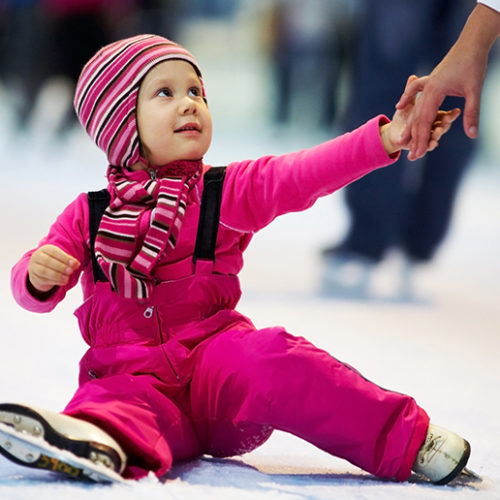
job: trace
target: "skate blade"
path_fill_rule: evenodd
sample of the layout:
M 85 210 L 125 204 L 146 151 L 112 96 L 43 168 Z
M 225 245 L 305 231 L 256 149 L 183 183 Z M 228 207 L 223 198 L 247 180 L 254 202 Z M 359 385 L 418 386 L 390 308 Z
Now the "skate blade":
M 102 483 L 126 483 L 125 479 L 114 471 L 100 464 L 96 464 L 89 460 L 75 455 L 67 450 L 62 450 L 49 444 L 41 438 L 22 432 L 16 431 L 13 427 L 0 423 L 0 452 L 8 459 L 20 465 L 59 473 L 71 478 Z M 24 456 L 22 460 L 19 455 Z
M 478 474 L 470 469 L 466 467 L 461 471 L 460 477 L 467 480 L 480 481 L 482 481 L 482 477 Z

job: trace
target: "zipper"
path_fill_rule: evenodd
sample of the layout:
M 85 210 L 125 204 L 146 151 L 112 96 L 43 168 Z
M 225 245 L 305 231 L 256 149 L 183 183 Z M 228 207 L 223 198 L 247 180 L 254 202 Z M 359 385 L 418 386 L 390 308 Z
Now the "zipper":
M 161 325 L 159 313 L 157 307 L 151 306 L 146 309 L 145 314 L 147 313 L 152 315 L 155 314 L 156 324 L 157 322 L 159 336 L 160 340 L 160 346 L 167 361 L 173 373 L 178 381 L 180 380 L 180 376 L 175 369 L 169 357 L 165 351 L 164 345 L 165 341 Z
M 157 171 L 154 169 L 150 169 L 148 170 L 150 178 L 150 179 L 154 181 L 157 180 Z
M 160 318 L 158 310 L 155 307 L 151 307 L 151 308 L 155 315 L 156 322 L 158 326 L 158 331 L 160 339 L 160 343 L 163 344 L 165 341 L 163 334 L 162 327 L 160 322 Z

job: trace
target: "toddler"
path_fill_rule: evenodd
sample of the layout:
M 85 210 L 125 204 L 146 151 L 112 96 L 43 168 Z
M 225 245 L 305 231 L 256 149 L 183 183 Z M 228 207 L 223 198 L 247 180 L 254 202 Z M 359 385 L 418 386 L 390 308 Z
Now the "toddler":
M 81 332 L 89 348 L 81 360 L 78 389 L 62 413 L 11 403 L 0 404 L 0 423 L 18 437 L 8 445 L 0 440 L 0 451 L 9 459 L 33 467 L 54 470 L 73 476 L 100 480 L 90 467 L 73 465 L 70 455 L 126 478 L 140 478 L 152 471 L 159 477 L 166 473 L 174 461 L 190 459 L 206 454 L 223 457 L 249 452 L 266 441 L 274 429 L 285 430 L 379 477 L 405 481 L 413 470 L 442 485 L 460 474 L 471 452 L 468 443 L 456 434 L 429 423 L 429 418 L 411 397 L 379 387 L 323 350 L 277 326 L 258 330 L 249 319 L 235 310 L 241 293 L 237 276 L 243 264 L 243 253 L 255 233 L 281 214 L 309 208 L 319 196 L 327 195 L 366 174 L 396 161 L 402 146 L 398 142 L 413 106 L 413 101 L 389 119 L 379 115 L 352 132 L 312 148 L 290 154 L 230 163 L 224 172 L 217 171 L 221 194 L 206 180 L 215 170 L 202 162 L 211 142 L 212 125 L 198 63 L 186 49 L 158 35 L 142 35 L 111 43 L 99 51 L 83 69 L 76 88 L 75 110 L 86 131 L 108 158 L 106 211 L 97 217 L 86 193 L 81 194 L 65 209 L 36 248 L 26 253 L 12 270 L 12 291 L 19 305 L 33 312 L 50 312 L 80 279 L 85 302 L 75 311 Z M 438 113 L 427 147 L 431 151 L 459 113 L 457 109 Z M 35 436 L 45 452 L 27 457 L 19 443 Z M 208 249 L 198 241 L 208 226 Z M 212 203 L 200 208 L 210 187 Z M 97 223 L 97 235 L 89 229 Z

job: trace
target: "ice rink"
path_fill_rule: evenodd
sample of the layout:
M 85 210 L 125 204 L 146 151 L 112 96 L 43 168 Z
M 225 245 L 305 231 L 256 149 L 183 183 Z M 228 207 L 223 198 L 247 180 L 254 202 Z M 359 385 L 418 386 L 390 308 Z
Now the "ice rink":
M 216 461 L 208 458 L 175 467 L 165 485 L 151 479 L 124 486 L 91 486 L 55 480 L 52 476 L 15 466 L 0 456 L 0 499 L 97 499 L 295 499 L 488 499 L 500 498 L 500 372 L 498 359 L 500 350 L 500 166 L 477 160 L 463 184 L 451 232 L 435 261 L 417 272 L 415 282 L 417 301 L 399 301 L 390 299 L 399 261 L 391 257 L 377 272 L 377 300 L 365 301 L 333 299 L 319 293 L 321 266 L 319 251 L 341 235 L 347 223 L 341 192 L 321 200 L 309 211 L 282 217 L 255 237 L 246 254 L 246 266 L 241 275 L 243 294 L 239 309 L 252 318 L 257 326 L 282 325 L 295 335 L 302 335 L 356 368 L 379 385 L 413 395 L 435 422 L 465 435 L 473 447 L 469 466 L 484 477 L 481 483 L 436 487 L 413 479 L 408 483 L 382 482 L 343 461 L 331 457 L 292 436 L 277 432 L 262 448 L 240 458 Z M 71 132 L 63 143 L 52 143 L 42 134 L 20 137 L 0 125 L 1 166 L 0 231 L 2 237 L 0 267 L 1 344 L 0 351 L 0 401 L 24 401 L 59 411 L 75 390 L 78 361 L 85 349 L 72 313 L 82 299 L 78 288 L 49 315 L 37 315 L 21 310 L 10 297 L 9 276 L 12 265 L 45 234 L 51 221 L 80 192 L 104 187 L 105 160 L 101 153 L 81 133 Z M 242 124 L 238 130 L 224 124 L 215 128 L 214 146 L 206 160 L 214 164 L 271 153 L 279 153 L 307 147 L 323 139 L 316 133 L 307 134 Z

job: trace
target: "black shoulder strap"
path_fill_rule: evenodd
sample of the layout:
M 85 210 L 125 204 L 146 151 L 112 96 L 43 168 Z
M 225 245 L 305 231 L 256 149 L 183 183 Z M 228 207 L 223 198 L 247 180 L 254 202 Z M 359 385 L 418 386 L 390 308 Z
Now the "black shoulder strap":
M 192 262 L 196 262 L 198 259 L 215 261 L 215 249 L 219 223 L 221 201 L 223 184 L 225 176 L 226 167 L 213 167 L 204 174 L 204 183 L 195 249 Z
M 225 176 L 226 167 L 213 167 L 204 174 L 204 183 L 197 234 L 193 262 L 199 260 L 215 260 L 215 248 L 218 231 L 223 184 Z M 110 195 L 106 188 L 99 191 L 88 192 L 90 248 L 92 259 L 94 282 L 108 280 L 98 263 L 95 254 L 95 240 L 102 216 L 110 201 Z
M 94 282 L 101 281 L 109 281 L 99 265 L 95 256 L 95 241 L 97 233 L 103 213 L 110 203 L 110 195 L 107 189 L 103 189 L 99 191 L 88 192 L 87 196 L 89 205 L 89 225 L 90 245 Z

